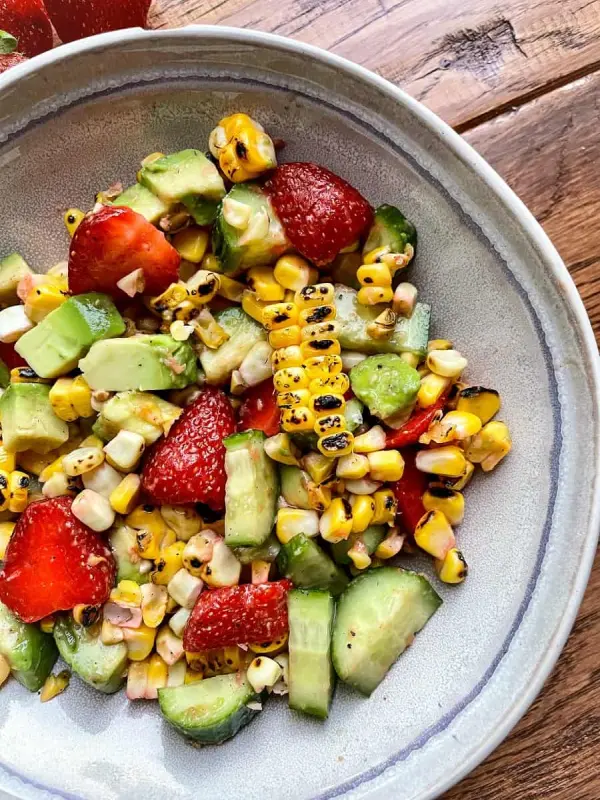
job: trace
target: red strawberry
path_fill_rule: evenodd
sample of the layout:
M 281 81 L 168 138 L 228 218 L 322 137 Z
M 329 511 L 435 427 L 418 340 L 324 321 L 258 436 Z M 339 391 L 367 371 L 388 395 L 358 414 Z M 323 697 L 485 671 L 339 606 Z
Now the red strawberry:
M 6 366 L 10 370 L 17 367 L 28 366 L 27 362 L 17 353 L 13 344 L 0 342 L 0 359 Z
M 154 446 L 147 459 L 142 472 L 142 483 L 144 491 L 151 501 L 157 504 L 175 504 L 204 503 L 217 512 L 225 508 L 225 449 L 222 440 L 235 431 L 235 422 L 232 407 L 226 395 L 216 388 L 208 387 L 194 403 L 186 408 L 181 416 L 172 427 L 167 437 Z
M 42 0 L 0 0 L 0 30 L 6 31 L 18 39 L 18 51 L 26 56 L 31 57 L 51 49 L 53 45 L 53 36 L 51 23 L 45 9 Z
M 77 604 L 100 604 L 106 601 L 115 580 L 116 564 L 110 549 L 98 534 L 90 530 L 71 513 L 72 499 L 66 496 L 32 503 L 21 516 L 10 539 L 0 577 L 0 600 L 25 622 L 33 622 L 57 611 L 72 609 Z
M 239 417 L 238 430 L 242 431 L 252 429 L 262 430 L 267 436 L 274 436 L 279 432 L 280 420 L 280 411 L 276 402 L 276 393 L 274 389 L 273 380 L 269 379 L 251 388 L 244 393 L 244 401 L 239 410 Z
M 358 191 L 341 178 L 325 168 L 312 163 L 297 162 L 285 164 L 277 168 L 265 186 L 288 237 L 298 251 L 319 266 L 330 263 L 341 250 L 356 241 L 371 225 L 373 218 L 372 208 Z
M 92 291 L 104 292 L 125 300 L 126 296 L 116 285 L 119 280 L 134 271 L 141 268 L 145 277 L 145 294 L 159 295 L 169 284 L 178 280 L 180 256 L 161 232 L 135 211 L 124 207 L 104 207 L 99 211 L 83 219 L 72 240 L 69 257 L 68 278 L 70 291 L 76 294 Z
M 0 74 L 6 71 L 12 67 L 24 62 L 28 60 L 26 57 L 18 53 L 11 53 L 9 54 L 0 54 Z
M 46 9 L 59 36 L 64 43 L 101 33 L 132 27 L 145 27 L 151 0 L 45 0 Z
M 293 584 L 287 579 L 275 582 L 259 584 L 246 584 L 203 592 L 199 597 L 184 631 L 184 647 L 187 652 L 194 652 L 242 644 L 250 644 L 268 642 L 288 632 L 287 595 Z

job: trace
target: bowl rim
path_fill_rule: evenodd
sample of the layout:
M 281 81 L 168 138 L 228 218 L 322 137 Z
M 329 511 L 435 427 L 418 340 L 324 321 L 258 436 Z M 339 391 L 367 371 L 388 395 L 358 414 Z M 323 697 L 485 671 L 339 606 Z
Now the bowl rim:
M 62 45 L 14 67 L 0 75 L 0 91 L 17 85 L 19 81 L 33 75 L 40 69 L 79 54 L 127 42 L 146 41 L 154 38 L 177 39 L 191 36 L 205 40 L 229 38 L 236 43 L 266 46 L 305 56 L 348 74 L 373 87 L 392 101 L 401 104 L 456 156 L 477 175 L 511 214 L 537 251 L 544 266 L 561 290 L 588 369 L 595 400 L 600 401 L 600 356 L 591 324 L 580 295 L 570 274 L 551 240 L 531 212 L 504 180 L 474 148 L 434 112 L 393 83 L 357 63 L 316 46 L 273 33 L 221 25 L 192 24 L 181 28 L 153 30 L 131 28 L 97 35 Z M 510 710 L 491 735 L 473 750 L 461 766 L 435 787 L 435 794 L 427 797 L 440 796 L 470 773 L 497 748 L 523 716 L 540 692 L 553 669 L 571 632 L 591 573 L 600 531 L 600 429 L 595 440 L 596 462 L 592 505 L 581 559 L 573 587 L 559 624 L 529 686 L 512 705 Z M 26 783 L 42 789 L 39 784 L 25 778 Z

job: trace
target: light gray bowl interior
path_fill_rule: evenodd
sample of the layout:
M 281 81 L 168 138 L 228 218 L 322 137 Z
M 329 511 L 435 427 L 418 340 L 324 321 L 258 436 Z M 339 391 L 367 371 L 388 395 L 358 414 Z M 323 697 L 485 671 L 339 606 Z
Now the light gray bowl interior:
M 446 130 L 417 115 L 412 104 L 396 101 L 381 87 L 331 62 L 244 33 L 200 29 L 156 35 L 133 33 L 115 45 L 110 37 L 92 41 L 88 50 L 48 63 L 15 84 L 0 83 L 0 256 L 16 248 L 41 272 L 66 257 L 68 242 L 60 217 L 68 206 L 91 207 L 94 192 L 117 180 L 132 182 L 140 159 L 149 152 L 206 146 L 208 132 L 219 118 L 235 110 L 248 112 L 287 143 L 283 158 L 320 161 L 349 180 L 374 203 L 396 202 L 417 225 L 420 238 L 418 259 L 409 276 L 433 307 L 434 334 L 452 339 L 469 358 L 468 379 L 500 390 L 515 451 L 491 476 L 479 476 L 466 490 L 467 514 L 456 535 L 472 570 L 463 588 L 439 587 L 446 603 L 369 701 L 339 686 L 329 721 L 321 724 L 288 711 L 286 704 L 273 698 L 257 720 L 228 745 L 200 750 L 190 747 L 162 722 L 156 705 L 100 696 L 74 679 L 68 692 L 46 706 L 14 683 L 0 692 L 0 787 L 24 797 L 73 796 L 106 800 L 124 798 L 238 797 L 287 800 L 320 796 L 430 798 L 480 759 L 526 708 L 557 654 L 576 608 L 594 544 L 589 532 L 598 430 L 596 388 L 591 377 L 593 362 L 582 340 L 590 334 L 564 295 L 573 289 L 550 271 L 549 262 L 556 257 L 527 217 L 523 225 L 489 182 L 474 171 L 471 152 L 457 153 Z

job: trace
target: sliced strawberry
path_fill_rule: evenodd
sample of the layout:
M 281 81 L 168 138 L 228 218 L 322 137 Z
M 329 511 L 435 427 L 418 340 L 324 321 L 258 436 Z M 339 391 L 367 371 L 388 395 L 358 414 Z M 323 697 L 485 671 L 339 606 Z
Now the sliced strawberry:
M 167 437 L 154 446 L 147 459 L 142 472 L 143 489 L 150 500 L 157 504 L 176 504 L 204 503 L 214 510 L 221 511 L 225 505 L 225 450 L 222 440 L 235 431 L 235 421 L 232 407 L 226 395 L 216 388 L 208 387 L 194 403 L 187 407 L 171 429 Z
M 101 33 L 132 27 L 146 27 L 148 13 L 152 0 L 45 0 L 46 8 L 59 36 L 64 43 Z
M 115 579 L 116 565 L 110 549 L 99 535 L 85 526 L 71 512 L 72 498 L 59 497 L 32 503 L 20 517 L 9 542 L 0 576 L 0 600 L 25 622 L 34 622 L 57 611 L 68 610 L 79 604 L 100 604 L 106 602 Z
M 296 162 L 282 165 L 276 169 L 266 186 L 268 192 L 289 239 L 299 252 L 319 266 L 330 263 L 341 250 L 356 241 L 371 225 L 373 218 L 371 206 L 360 193 L 344 180 L 325 168 L 312 163 Z
M 18 52 L 26 56 L 31 57 L 51 49 L 53 45 L 53 36 L 51 23 L 42 0 L 0 0 L 0 30 L 5 31 L 17 38 L 18 42 Z
M 17 353 L 13 344 L 0 342 L 0 358 L 9 370 L 23 366 L 28 366 L 27 362 Z
M 73 237 L 70 248 L 68 272 L 69 288 L 72 293 L 77 294 L 92 291 L 104 292 L 122 300 L 127 297 L 116 285 L 119 280 L 138 269 L 143 269 L 145 280 L 145 294 L 159 295 L 169 284 L 178 280 L 180 256 L 161 232 L 135 211 L 124 207 L 104 207 L 99 211 L 84 218 Z
M 199 597 L 184 631 L 183 643 L 186 652 L 194 652 L 236 645 L 268 642 L 288 632 L 287 595 L 293 584 L 288 579 L 275 582 L 259 584 L 246 584 L 204 592 Z
M 244 400 L 239 410 L 239 416 L 238 431 L 253 429 L 262 431 L 268 436 L 274 436 L 279 432 L 280 420 L 280 411 L 276 402 L 276 393 L 274 389 L 273 380 L 269 379 L 247 390 L 244 394 Z
M 18 53 L 12 53 L 10 54 L 0 55 L 0 74 L 6 71 L 12 67 L 29 60 L 24 56 Z

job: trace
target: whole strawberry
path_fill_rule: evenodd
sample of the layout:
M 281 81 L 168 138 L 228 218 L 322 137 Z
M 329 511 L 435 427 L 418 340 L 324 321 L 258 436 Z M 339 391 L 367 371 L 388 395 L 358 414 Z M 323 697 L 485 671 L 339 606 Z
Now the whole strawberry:
M 53 45 L 52 27 L 42 0 L 0 0 L 0 31 L 6 31 L 18 40 L 18 51 L 25 56 L 31 57 L 51 49 Z
M 227 396 L 217 388 L 207 387 L 194 403 L 186 408 L 181 416 L 175 423 L 167 436 L 153 447 L 145 463 L 142 474 L 143 490 L 151 501 L 157 504 L 186 504 L 198 502 L 205 504 L 217 512 L 225 508 L 225 450 L 222 440 L 235 431 L 235 420 L 233 410 Z
M 25 56 L 17 52 L 18 41 L 13 35 L 0 29 L 0 74 L 12 67 L 27 60 Z
M 15 66 L 28 60 L 26 57 L 18 53 L 12 53 L 10 54 L 0 54 L 0 74 Z
M 145 27 L 151 0 L 45 0 L 45 6 L 52 22 L 62 42 L 68 42 L 101 33 L 132 27 Z
M 371 206 L 360 193 L 344 180 L 327 169 L 311 162 L 293 162 L 279 166 L 265 186 L 290 241 L 301 254 L 320 267 L 330 263 L 341 250 L 356 241 L 371 225 L 373 218 Z

